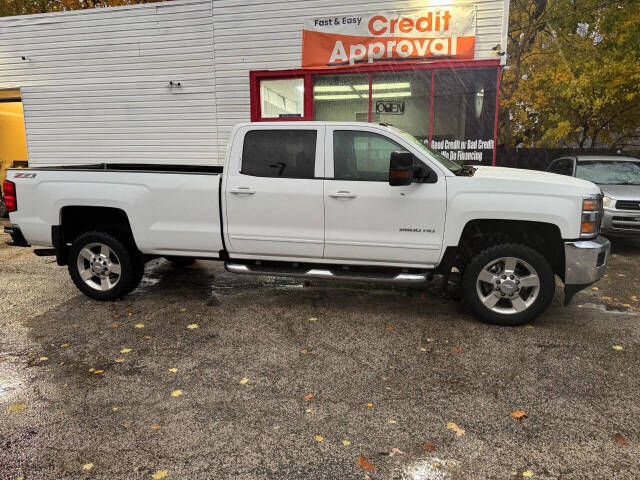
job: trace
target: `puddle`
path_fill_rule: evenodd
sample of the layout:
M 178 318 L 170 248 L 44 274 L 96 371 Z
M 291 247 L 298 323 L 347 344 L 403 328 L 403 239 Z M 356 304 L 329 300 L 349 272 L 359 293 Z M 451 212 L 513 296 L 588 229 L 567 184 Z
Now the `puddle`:
M 608 309 L 605 305 L 590 303 L 584 303 L 576 306 L 579 308 L 586 308 L 595 309 L 599 310 L 604 313 L 616 315 L 635 316 L 639 314 L 633 311 L 625 310 L 618 310 Z
M 459 466 L 459 462 L 450 460 L 449 461 L 434 457 L 430 458 L 417 460 L 403 467 L 392 476 L 393 479 L 404 480 L 445 480 L 452 477 L 450 475 L 450 470 Z

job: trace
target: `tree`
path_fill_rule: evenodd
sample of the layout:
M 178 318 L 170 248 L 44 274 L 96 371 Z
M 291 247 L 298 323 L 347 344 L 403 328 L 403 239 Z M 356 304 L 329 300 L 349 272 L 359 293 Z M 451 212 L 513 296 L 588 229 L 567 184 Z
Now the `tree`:
M 162 0 L 0 0 L 0 16 L 22 15 L 40 13 L 95 8 L 99 8 L 157 2 Z
M 640 135 L 640 1 L 575 0 L 556 0 L 548 5 L 535 21 L 527 19 L 519 34 L 514 27 L 509 38 L 528 38 L 526 32 L 535 31 L 535 36 L 523 50 L 514 50 L 515 57 L 510 69 L 505 72 L 501 120 L 503 142 L 510 146 L 521 144 L 537 146 L 568 146 L 591 147 L 601 143 L 616 148 L 633 143 Z M 513 2 L 516 17 L 520 16 L 521 3 Z

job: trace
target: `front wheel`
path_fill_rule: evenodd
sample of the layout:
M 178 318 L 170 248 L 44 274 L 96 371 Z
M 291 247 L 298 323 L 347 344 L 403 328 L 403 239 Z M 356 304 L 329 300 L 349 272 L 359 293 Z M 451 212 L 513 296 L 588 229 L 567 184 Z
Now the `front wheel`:
M 463 292 L 464 300 L 473 312 L 485 322 L 505 326 L 515 326 L 524 324 L 532 320 L 545 311 L 551 302 L 555 291 L 555 281 L 552 269 L 545 257 L 535 250 L 527 246 L 519 244 L 503 244 L 487 248 L 472 258 L 465 270 L 463 281 Z
M 134 251 L 117 238 L 107 233 L 94 231 L 82 234 L 74 241 L 69 251 L 68 267 L 71 277 L 78 289 L 91 298 L 104 301 L 114 300 L 122 297 L 131 291 L 139 282 L 141 277 L 137 251 Z

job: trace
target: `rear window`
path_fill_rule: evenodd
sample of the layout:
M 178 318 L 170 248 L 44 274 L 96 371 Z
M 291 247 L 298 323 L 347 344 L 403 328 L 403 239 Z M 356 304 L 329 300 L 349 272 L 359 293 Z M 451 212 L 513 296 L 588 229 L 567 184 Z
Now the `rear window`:
M 245 135 L 243 149 L 241 174 L 265 177 L 304 178 L 314 178 L 317 130 L 252 130 Z

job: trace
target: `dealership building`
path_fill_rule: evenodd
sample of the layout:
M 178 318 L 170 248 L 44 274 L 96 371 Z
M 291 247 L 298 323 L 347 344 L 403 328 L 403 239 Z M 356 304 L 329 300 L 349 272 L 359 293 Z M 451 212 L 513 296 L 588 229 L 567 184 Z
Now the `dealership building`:
M 132 163 L 223 164 L 228 136 L 234 124 L 249 121 L 335 120 L 389 123 L 407 131 L 450 158 L 489 165 L 495 162 L 500 71 L 505 66 L 509 0 L 444 1 L 284 0 L 177 0 L 161 3 L 0 18 L 0 160 L 3 166 L 28 164 L 32 166 L 113 162 Z

